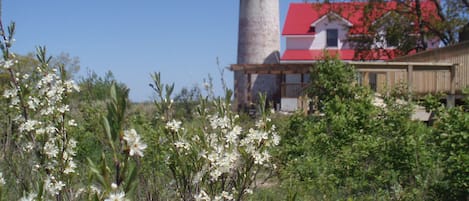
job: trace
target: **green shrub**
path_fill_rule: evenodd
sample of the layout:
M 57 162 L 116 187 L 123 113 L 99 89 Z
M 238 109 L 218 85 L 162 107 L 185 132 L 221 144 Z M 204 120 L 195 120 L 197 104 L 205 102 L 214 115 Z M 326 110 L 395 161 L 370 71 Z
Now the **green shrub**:
M 314 86 L 323 86 L 321 90 L 311 89 L 310 92 L 322 98 L 320 102 L 321 113 L 310 116 L 295 115 L 291 117 L 288 125 L 283 132 L 280 151 L 278 156 L 282 164 L 281 176 L 283 181 L 291 185 L 282 185 L 290 189 L 298 189 L 298 196 L 313 200 L 395 200 L 432 199 L 431 185 L 436 182 L 438 174 L 435 170 L 436 160 L 430 138 L 431 130 L 422 123 L 411 121 L 412 105 L 389 97 L 385 98 L 386 107 L 378 107 L 373 105 L 373 93 L 361 87 L 352 84 L 354 72 L 350 67 L 336 60 L 320 62 L 315 66 L 315 74 L 325 74 L 312 81 Z M 308 186 L 306 191 L 304 186 Z

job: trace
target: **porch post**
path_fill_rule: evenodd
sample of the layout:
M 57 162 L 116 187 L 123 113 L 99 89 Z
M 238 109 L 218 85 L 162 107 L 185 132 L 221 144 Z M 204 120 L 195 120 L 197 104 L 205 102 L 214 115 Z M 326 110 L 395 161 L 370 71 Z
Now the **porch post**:
M 412 65 L 408 65 L 407 70 L 407 77 L 408 91 L 409 95 L 408 100 L 409 102 L 412 101 L 412 96 L 413 80 L 413 67 Z
M 387 95 L 389 96 L 391 88 L 390 72 L 388 72 L 390 71 L 386 72 L 386 95 Z
M 451 66 L 450 75 L 450 92 L 447 97 L 447 107 L 449 107 L 450 108 L 455 106 L 455 94 L 456 82 L 455 78 L 456 74 L 456 68 L 458 64 L 454 64 Z
M 247 104 L 249 104 L 249 106 L 252 102 L 252 77 L 251 73 L 246 73 L 247 75 L 247 87 L 246 85 L 247 89 L 246 89 L 247 91 Z

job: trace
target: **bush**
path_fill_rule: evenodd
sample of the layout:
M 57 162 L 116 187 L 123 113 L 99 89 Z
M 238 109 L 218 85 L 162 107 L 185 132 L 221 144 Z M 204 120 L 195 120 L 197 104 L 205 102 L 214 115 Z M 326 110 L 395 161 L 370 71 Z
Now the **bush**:
M 314 74 L 321 74 L 312 80 L 313 86 L 324 86 L 319 89 L 311 89 L 310 92 L 322 98 L 320 102 L 322 113 L 309 116 L 295 115 L 290 118 L 289 125 L 282 136 L 279 157 L 282 162 L 282 177 L 286 188 L 299 190 L 297 196 L 312 200 L 342 200 L 346 199 L 359 200 L 412 200 L 417 197 L 421 199 L 433 199 L 431 188 L 437 181 L 438 174 L 436 166 L 436 159 L 431 141 L 431 130 L 422 123 L 411 121 L 410 118 L 413 106 L 409 103 L 403 103 L 391 97 L 385 97 L 386 107 L 382 108 L 373 105 L 374 94 L 363 87 L 352 85 L 354 72 L 350 67 L 336 60 L 327 60 L 316 64 Z M 302 190 L 302 186 L 308 186 L 306 190 Z

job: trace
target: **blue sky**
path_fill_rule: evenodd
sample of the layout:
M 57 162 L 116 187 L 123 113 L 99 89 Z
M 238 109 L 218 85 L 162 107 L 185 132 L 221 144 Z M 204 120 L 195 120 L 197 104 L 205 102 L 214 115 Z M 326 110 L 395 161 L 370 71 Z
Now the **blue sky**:
M 137 1 L 125 0 L 77 0 L 73 1 L 57 0 L 2 0 L 2 20 L 5 25 L 14 20 L 17 26 L 13 51 L 20 54 L 24 54 L 34 51 L 37 46 L 46 46 L 50 54 L 57 55 L 63 52 L 80 59 L 81 70 L 78 76 L 86 75 L 87 70 L 92 70 L 102 76 L 110 69 L 119 81 L 123 82 L 131 89 L 130 98 L 134 101 L 142 101 L 151 100 L 153 90 L 147 85 L 151 82 L 150 73 L 161 72 L 163 81 L 167 83 L 175 82 L 176 87 L 175 92 L 179 92 L 182 87 L 202 86 L 203 79 L 210 75 L 214 78 L 215 92 L 221 94 L 220 74 L 218 69 L 236 63 L 239 1 L 233 0 L 171 1 L 141 0 Z M 300 2 L 304 0 L 280 0 L 281 27 L 290 2 Z M 229 87 L 233 85 L 233 73 L 225 69 L 224 77 Z M 217 66 L 217 57 L 220 62 Z

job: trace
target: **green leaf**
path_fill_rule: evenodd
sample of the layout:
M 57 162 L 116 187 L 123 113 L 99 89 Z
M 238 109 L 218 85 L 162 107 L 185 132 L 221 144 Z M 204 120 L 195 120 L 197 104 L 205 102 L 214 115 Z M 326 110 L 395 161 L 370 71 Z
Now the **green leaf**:
M 103 122 L 102 124 L 105 131 L 106 136 L 111 147 L 114 152 L 116 151 L 114 143 L 116 136 L 113 136 L 111 130 L 108 119 L 107 118 L 103 116 L 102 119 L 103 117 Z
M 135 185 L 131 185 L 136 182 L 137 175 L 138 171 L 138 167 L 137 169 L 136 165 L 132 164 L 133 165 L 130 165 L 130 174 L 128 174 L 126 179 L 125 180 L 125 185 L 124 190 L 125 192 L 129 192 L 133 190 L 133 188 L 131 188 Z M 129 164 L 131 163 L 127 163 Z
M 87 158 L 89 165 L 90 170 L 98 181 L 102 186 L 106 186 L 108 185 L 105 179 L 102 174 L 97 168 L 95 164 L 90 160 L 92 159 Z
M 111 86 L 110 91 L 110 96 L 113 103 L 116 103 L 117 101 L 117 99 L 116 86 L 114 82 Z

